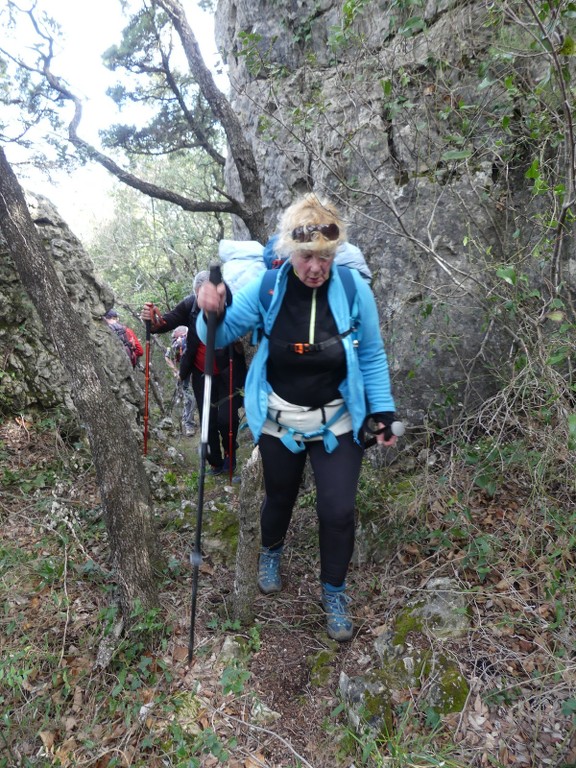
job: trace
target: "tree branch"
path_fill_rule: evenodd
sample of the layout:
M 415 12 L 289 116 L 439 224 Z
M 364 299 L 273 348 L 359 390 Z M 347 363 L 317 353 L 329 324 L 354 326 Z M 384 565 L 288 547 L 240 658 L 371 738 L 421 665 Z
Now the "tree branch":
M 180 37 L 190 70 L 215 116 L 221 123 L 227 137 L 233 159 L 237 170 L 244 199 L 244 214 L 243 219 L 252 237 L 264 243 L 267 236 L 263 215 L 259 173 L 252 148 L 246 138 L 246 134 L 229 102 L 216 86 L 213 77 L 203 60 L 197 41 L 179 0 L 155 0 L 155 4 L 167 13 Z

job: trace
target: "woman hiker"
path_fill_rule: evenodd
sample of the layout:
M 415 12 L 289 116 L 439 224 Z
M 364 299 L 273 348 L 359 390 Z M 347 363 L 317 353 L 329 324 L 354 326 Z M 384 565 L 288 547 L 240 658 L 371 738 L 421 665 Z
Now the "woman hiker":
M 248 424 L 262 457 L 265 497 L 261 512 L 261 545 L 258 586 L 265 595 L 282 589 L 280 565 L 285 540 L 308 454 L 314 475 L 317 493 L 322 604 L 327 616 L 327 635 L 338 641 L 350 640 L 354 632 L 346 591 L 346 577 L 354 546 L 355 526 L 355 501 L 363 454 L 363 436 L 367 417 L 377 426 L 377 441 L 389 447 L 395 444 L 396 436 L 386 438 L 384 432 L 395 419 L 387 359 L 381 335 L 376 304 L 371 289 L 357 272 L 351 269 L 355 291 L 352 312 L 342 269 L 333 265 L 337 247 L 346 240 L 345 224 L 334 205 L 311 194 L 300 199 L 283 212 L 277 249 L 290 257 L 278 271 L 271 298 L 263 302 L 262 275 L 234 294 L 232 304 L 227 306 L 225 284 L 204 283 L 196 296 L 201 312 L 196 323 L 199 337 L 206 340 L 206 312 L 217 312 L 216 346 L 224 346 L 256 326 L 263 329 L 263 336 L 248 371 L 245 390 L 245 407 Z

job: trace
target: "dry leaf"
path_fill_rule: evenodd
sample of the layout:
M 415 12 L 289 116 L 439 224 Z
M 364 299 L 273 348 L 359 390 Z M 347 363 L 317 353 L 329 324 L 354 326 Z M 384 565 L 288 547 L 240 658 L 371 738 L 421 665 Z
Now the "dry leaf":
M 76 727 L 78 723 L 77 719 L 74 717 L 66 717 L 63 721 L 66 732 L 69 733 L 76 728 Z
M 83 707 L 83 690 L 77 686 L 74 690 L 72 709 L 73 712 L 80 712 Z
M 113 756 L 112 754 L 105 754 L 98 759 L 94 767 L 95 768 L 107 768 Z
M 243 766 L 245 768 L 262 768 L 267 765 L 265 756 L 261 753 L 255 753 L 248 756 L 248 758 L 244 761 Z
M 73 765 L 72 761 L 77 745 L 76 741 L 73 737 L 63 742 L 55 752 L 55 755 L 58 759 L 62 767 L 63 768 L 67 768 L 67 766 Z
M 188 648 L 185 646 L 179 645 L 174 646 L 173 656 L 174 660 L 178 661 L 182 661 L 187 660 L 188 654 Z
M 48 731 L 42 731 L 38 734 L 46 750 L 50 752 L 53 750 L 55 742 L 55 733 Z

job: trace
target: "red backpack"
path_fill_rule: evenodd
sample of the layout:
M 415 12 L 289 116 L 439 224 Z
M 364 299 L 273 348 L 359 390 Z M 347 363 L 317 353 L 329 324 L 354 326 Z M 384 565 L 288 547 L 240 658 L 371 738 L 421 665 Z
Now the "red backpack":
M 134 344 L 129 339 L 126 326 L 118 322 L 115 322 L 108 325 L 110 326 L 122 342 L 125 350 L 129 358 L 133 368 L 137 365 L 138 357 Z

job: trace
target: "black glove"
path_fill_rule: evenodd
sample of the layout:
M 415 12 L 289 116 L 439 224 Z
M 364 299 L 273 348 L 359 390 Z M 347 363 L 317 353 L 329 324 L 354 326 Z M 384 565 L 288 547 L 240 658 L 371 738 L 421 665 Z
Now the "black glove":
M 367 416 L 364 423 L 364 431 L 375 436 L 383 433 L 387 441 L 392 437 L 391 425 L 396 421 L 396 416 L 394 412 L 377 412 Z M 379 423 L 384 424 L 384 428 L 377 426 Z

